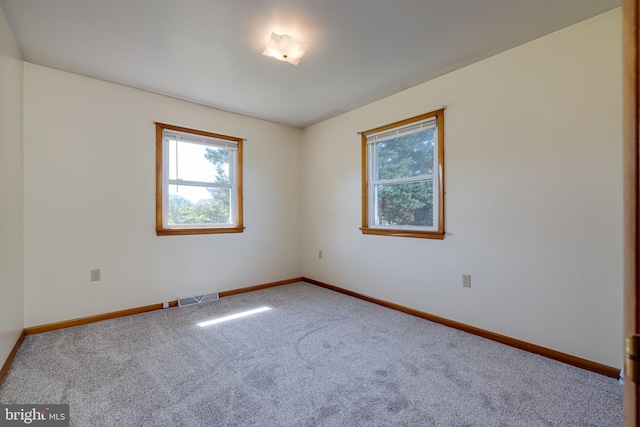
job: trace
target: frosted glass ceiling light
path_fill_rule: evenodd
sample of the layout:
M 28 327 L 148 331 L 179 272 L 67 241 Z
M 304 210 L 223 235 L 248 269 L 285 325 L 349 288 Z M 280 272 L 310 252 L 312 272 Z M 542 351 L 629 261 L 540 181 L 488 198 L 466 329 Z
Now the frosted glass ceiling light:
M 279 60 L 284 61 L 294 65 L 298 64 L 300 59 L 305 53 L 306 49 L 306 45 L 288 35 L 280 35 L 272 32 L 271 36 L 263 53 L 263 55 L 273 57 Z

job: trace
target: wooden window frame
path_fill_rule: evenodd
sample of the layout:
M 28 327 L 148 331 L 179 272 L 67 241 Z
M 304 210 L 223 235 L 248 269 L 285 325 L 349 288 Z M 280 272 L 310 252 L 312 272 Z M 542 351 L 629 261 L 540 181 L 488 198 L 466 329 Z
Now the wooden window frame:
M 242 179 L 243 173 L 242 169 L 243 165 L 243 139 L 225 135 L 156 122 L 156 233 L 158 236 L 179 235 L 216 234 L 235 233 L 242 233 L 245 227 L 243 225 L 243 206 Z M 235 224 L 231 226 L 209 226 L 195 227 L 191 226 L 182 228 L 173 226 L 170 228 L 165 227 L 163 211 L 165 194 L 163 173 L 164 169 L 163 160 L 163 131 L 165 129 L 223 140 L 231 141 L 237 143 L 237 163 L 235 169 L 236 206 L 234 210 L 235 216 Z
M 439 109 L 434 111 L 361 132 L 362 172 L 362 225 L 360 229 L 363 234 L 372 235 L 435 239 L 444 240 L 445 232 L 444 167 L 444 109 Z M 378 226 L 370 226 L 369 185 L 369 154 L 367 136 L 405 126 L 433 117 L 436 117 L 437 137 L 437 162 L 435 174 L 437 178 L 437 194 L 434 189 L 434 196 L 438 196 L 437 211 L 437 227 L 433 230 L 409 229 Z

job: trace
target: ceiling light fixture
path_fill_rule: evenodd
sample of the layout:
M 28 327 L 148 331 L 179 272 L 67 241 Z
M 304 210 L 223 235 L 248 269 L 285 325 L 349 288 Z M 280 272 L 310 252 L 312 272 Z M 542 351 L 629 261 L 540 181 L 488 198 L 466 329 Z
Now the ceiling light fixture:
M 279 60 L 287 62 L 294 65 L 298 64 L 300 59 L 305 53 L 306 49 L 306 45 L 290 36 L 285 34 L 281 35 L 272 32 L 271 36 L 263 53 L 263 55 L 273 57 Z

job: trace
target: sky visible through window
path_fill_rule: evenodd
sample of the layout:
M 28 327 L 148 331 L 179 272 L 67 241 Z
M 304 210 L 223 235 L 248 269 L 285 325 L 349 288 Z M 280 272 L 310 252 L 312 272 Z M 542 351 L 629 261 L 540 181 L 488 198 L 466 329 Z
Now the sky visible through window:
M 209 147 L 204 145 L 185 142 L 177 142 L 172 139 L 169 142 L 169 179 L 181 179 L 187 181 L 216 182 L 217 175 L 215 167 L 210 161 L 205 158 L 207 148 L 215 150 L 219 148 Z M 206 187 L 169 185 L 169 193 L 183 197 L 195 203 L 203 199 L 210 199 L 212 195 L 208 192 Z M 228 163 L 224 166 L 225 175 L 229 176 L 229 166 Z

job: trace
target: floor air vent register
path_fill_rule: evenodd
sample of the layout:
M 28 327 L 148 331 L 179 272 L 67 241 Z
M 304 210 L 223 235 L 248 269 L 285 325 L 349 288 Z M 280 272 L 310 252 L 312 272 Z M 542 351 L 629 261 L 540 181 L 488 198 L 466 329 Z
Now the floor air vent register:
M 181 307 L 189 306 L 211 301 L 219 300 L 219 296 L 218 292 L 208 292 L 210 293 L 205 293 L 178 297 L 178 306 Z

